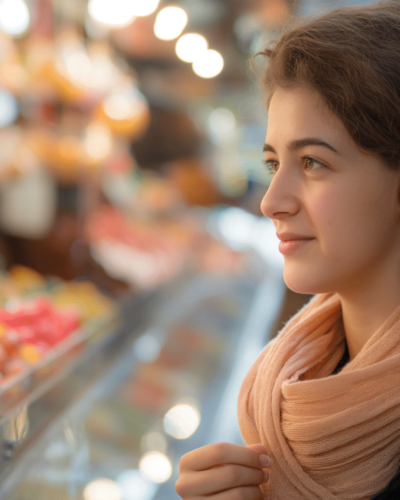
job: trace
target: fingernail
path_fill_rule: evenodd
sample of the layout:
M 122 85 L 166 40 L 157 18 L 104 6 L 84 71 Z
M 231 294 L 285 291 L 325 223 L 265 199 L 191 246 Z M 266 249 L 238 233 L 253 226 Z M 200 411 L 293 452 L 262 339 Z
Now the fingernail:
M 271 466 L 273 462 L 271 458 L 268 456 L 263 454 L 259 456 L 259 462 L 263 467 L 267 467 Z
M 264 482 L 267 482 L 269 480 L 269 476 L 266 472 L 264 475 Z

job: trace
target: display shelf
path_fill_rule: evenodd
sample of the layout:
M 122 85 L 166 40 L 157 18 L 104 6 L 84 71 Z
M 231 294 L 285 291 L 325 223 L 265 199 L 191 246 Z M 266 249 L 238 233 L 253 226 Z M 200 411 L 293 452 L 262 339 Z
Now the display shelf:
M 30 368 L 11 378 L 0 386 L 0 427 L 15 410 L 15 407 L 28 405 L 64 377 L 80 362 L 83 356 L 90 356 L 91 348 L 100 346 L 106 335 L 118 327 L 118 316 L 112 314 L 90 321 L 82 327 L 74 332 L 43 356 L 41 360 Z
M 158 295 L 162 290 L 160 289 L 133 297 L 128 295 L 117 303 L 114 313 L 94 318 L 62 342 L 29 370 L 14 377 L 0 387 L 0 428 L 2 432 L 2 452 L 0 456 L 0 479 L 8 473 L 11 463 L 16 461 L 26 448 L 59 412 L 64 410 L 104 368 L 122 347 L 125 340 L 145 319 L 150 303 L 156 303 Z
M 124 320 L 120 335 L 114 334 L 111 341 L 73 370 L 16 417 L 14 428 L 23 431 L 24 416 L 34 426 L 44 412 L 48 414 L 46 429 L 31 429 L 3 470 L 0 486 L 0 500 L 23 500 L 37 498 L 44 500 L 86 500 L 88 486 L 104 479 L 115 486 L 124 500 L 166 500 L 179 498 L 174 489 L 180 456 L 189 450 L 220 438 L 238 442 L 235 401 L 242 376 L 268 338 L 272 325 L 278 314 L 284 293 L 283 280 L 270 272 L 258 280 L 210 275 L 188 276 L 167 287 L 145 305 L 136 305 L 140 311 L 146 310 L 145 318 L 138 326 L 133 324 L 133 307 L 126 300 Z M 179 405 L 184 405 L 197 411 L 200 419 L 197 429 L 184 439 L 168 426 L 170 412 Z M 149 451 L 161 453 L 171 466 L 170 476 L 159 483 L 145 475 L 143 461 Z M 179 432 L 186 432 L 182 424 Z M 10 430 L 3 425 L 3 433 Z

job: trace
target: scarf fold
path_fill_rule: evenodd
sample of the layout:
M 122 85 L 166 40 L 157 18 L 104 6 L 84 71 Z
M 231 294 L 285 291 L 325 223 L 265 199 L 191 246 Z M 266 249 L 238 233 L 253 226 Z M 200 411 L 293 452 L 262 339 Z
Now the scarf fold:
M 367 342 L 355 358 L 346 364 L 338 374 L 331 375 L 345 352 L 345 337 L 342 320 L 340 297 L 334 293 L 315 295 L 287 324 L 275 339 L 266 346 L 244 379 L 239 393 L 238 412 L 240 429 L 246 444 L 264 443 L 274 461 L 268 482 L 261 487 L 264 494 L 274 500 L 368 500 L 389 482 L 400 466 L 400 305 Z

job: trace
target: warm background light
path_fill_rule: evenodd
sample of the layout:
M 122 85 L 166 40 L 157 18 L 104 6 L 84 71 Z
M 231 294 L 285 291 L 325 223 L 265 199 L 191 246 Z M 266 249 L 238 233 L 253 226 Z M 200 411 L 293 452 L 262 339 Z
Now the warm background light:
M 165 432 L 173 437 L 177 439 L 186 439 L 195 433 L 200 423 L 200 416 L 197 409 L 187 404 L 179 404 L 170 409 L 165 415 L 163 423 Z
M 28 8 L 26 4 L 23 0 L 0 0 L 0 29 L 4 32 L 12 36 L 18 36 L 24 33 L 28 28 L 30 21 L 30 16 Z
M 104 101 L 104 110 L 107 116 L 114 120 L 127 120 L 132 119 L 141 114 L 146 106 L 143 95 L 133 89 L 123 88 L 115 91 Z
M 109 56 L 99 51 L 92 53 L 89 57 L 91 64 L 91 70 L 90 87 L 96 91 L 105 92 L 109 91 L 117 82 L 119 75 L 119 71 L 117 67 Z
M 176 53 L 179 58 L 185 62 L 193 62 L 201 53 L 206 51 L 208 46 L 206 39 L 202 36 L 198 34 L 192 33 L 187 33 L 189 34 L 182 35 L 177 42 L 176 47 Z
M 222 70 L 224 65 L 224 61 L 221 55 L 218 51 L 212 50 L 207 50 L 199 55 L 193 63 L 193 69 L 196 74 L 201 77 L 206 78 L 212 78 L 218 75 Z
M 105 126 L 100 123 L 92 123 L 87 127 L 83 143 L 85 151 L 89 158 L 96 161 L 100 161 L 108 157 L 111 152 L 112 148 L 112 138 L 110 130 Z
M 79 86 L 85 87 L 90 84 L 91 72 L 91 64 L 88 56 L 84 48 L 83 44 L 73 42 L 69 42 L 62 45 L 59 51 L 58 66 L 60 70 L 64 73 L 71 82 Z
M 135 18 L 133 10 L 132 2 L 125 0 L 89 0 L 88 11 L 91 17 L 98 22 L 111 27 L 121 27 L 129 25 Z
M 188 19 L 186 12 L 182 9 L 178 7 L 166 7 L 159 12 L 157 16 L 154 28 L 155 35 L 160 39 L 165 40 L 172 40 L 176 38 L 181 34 L 187 23 Z
M 133 0 L 132 5 L 132 13 L 136 16 L 140 17 L 149 15 L 153 13 L 157 8 L 159 3 L 159 0 Z
M 144 454 L 140 461 L 139 465 L 139 469 L 144 476 L 151 481 L 155 483 L 164 483 L 171 477 L 172 473 L 172 466 L 170 461 L 167 456 L 162 453 L 154 451 Z
M 85 500 L 121 500 L 121 490 L 119 486 L 112 480 L 104 478 L 99 478 L 89 483 L 85 488 L 83 494 Z

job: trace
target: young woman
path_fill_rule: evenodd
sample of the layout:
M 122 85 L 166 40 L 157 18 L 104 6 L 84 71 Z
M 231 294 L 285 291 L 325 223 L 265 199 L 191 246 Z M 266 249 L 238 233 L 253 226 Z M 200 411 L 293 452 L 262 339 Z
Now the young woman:
M 175 488 L 183 500 L 262 500 L 359 500 L 400 498 L 399 478 L 400 454 L 400 1 L 391 1 L 368 6 L 339 9 L 287 31 L 273 47 L 262 52 L 269 59 L 264 76 L 269 117 L 266 141 L 264 148 L 266 164 L 274 177 L 261 205 L 262 213 L 273 220 L 285 260 L 284 279 L 290 290 L 315 295 L 287 324 L 275 339 L 267 345 L 243 381 L 238 404 L 240 428 L 247 446 L 217 443 L 190 452 L 181 458 L 181 473 Z

